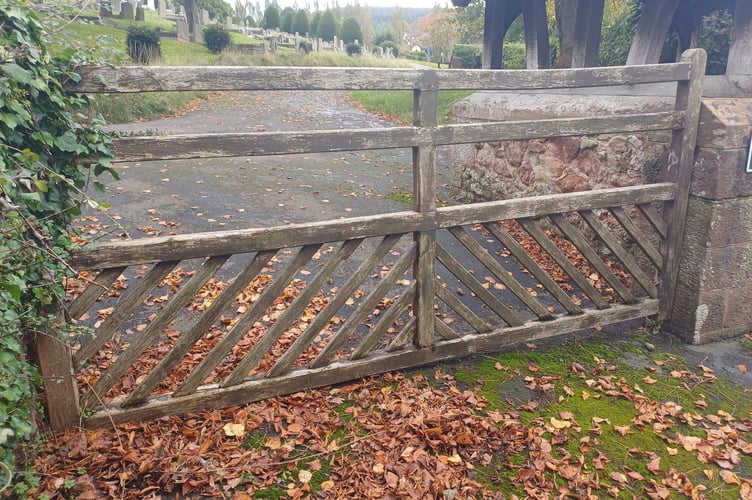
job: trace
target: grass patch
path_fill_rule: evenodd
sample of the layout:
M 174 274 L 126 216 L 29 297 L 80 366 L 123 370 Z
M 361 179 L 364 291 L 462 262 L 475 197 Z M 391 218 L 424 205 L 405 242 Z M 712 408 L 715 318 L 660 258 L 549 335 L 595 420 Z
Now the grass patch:
M 413 93 L 409 91 L 394 90 L 396 91 L 355 91 L 350 93 L 350 98 L 358 104 L 362 109 L 378 115 L 388 120 L 401 124 L 409 125 L 413 123 Z M 458 101 L 472 94 L 472 91 L 456 90 L 439 91 L 438 117 L 440 125 L 451 121 L 451 108 Z

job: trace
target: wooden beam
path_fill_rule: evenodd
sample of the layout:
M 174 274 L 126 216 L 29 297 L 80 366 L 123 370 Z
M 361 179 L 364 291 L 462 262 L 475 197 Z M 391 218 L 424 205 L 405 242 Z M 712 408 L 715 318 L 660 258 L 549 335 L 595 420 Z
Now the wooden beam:
M 34 345 L 43 383 L 47 410 L 50 426 L 55 431 L 60 431 L 79 425 L 81 417 L 78 389 L 73 370 L 70 346 L 55 336 L 56 332 L 46 333 L 36 333 Z
M 736 0 L 736 5 L 734 15 L 734 22 L 728 59 L 726 75 L 748 75 L 752 74 L 752 33 L 752 3 L 748 0 Z
M 485 2 L 483 59 L 482 64 L 483 69 L 501 69 L 502 65 L 502 61 L 503 39 L 505 34 L 504 25 L 504 20 L 505 8 L 502 0 L 489 0 Z
M 636 65 L 658 63 L 663 46 L 680 0 L 652 0 L 643 4 L 636 34 L 631 45 L 627 60 L 627 65 Z
M 597 66 L 598 51 L 601 40 L 601 31 L 603 18 L 604 4 L 605 0 L 579 0 L 577 4 L 577 11 L 573 44 L 571 67 L 576 68 L 592 67 Z
M 524 19 L 526 50 L 527 69 L 544 69 L 549 67 L 550 51 L 549 41 L 548 20 L 545 0 L 529 0 L 522 3 L 522 11 Z

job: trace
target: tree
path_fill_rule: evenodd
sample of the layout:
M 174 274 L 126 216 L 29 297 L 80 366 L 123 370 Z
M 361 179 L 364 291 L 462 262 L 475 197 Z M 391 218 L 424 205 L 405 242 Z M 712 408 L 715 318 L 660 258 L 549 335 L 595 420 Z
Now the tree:
M 349 17 L 344 20 L 340 31 L 342 40 L 346 43 L 354 43 L 357 39 L 361 44 L 363 41 L 363 34 L 359 24 L 357 20 L 353 17 Z
M 372 39 L 372 43 L 376 46 L 381 46 L 384 42 L 389 41 L 394 42 L 396 45 L 397 40 L 397 36 L 392 28 L 386 25 L 380 25 L 375 32 Z
M 280 13 L 278 8 L 273 4 L 271 4 L 264 9 L 263 24 L 264 29 L 279 29 L 281 25 Z
M 318 28 L 322 16 L 321 12 L 317 11 L 311 20 L 310 25 L 310 30 L 311 36 L 316 37 L 318 36 Z
M 280 27 L 282 31 L 288 33 L 292 33 L 292 25 L 293 21 L 294 13 L 290 11 L 287 11 L 282 14 Z
M 433 54 L 433 58 L 437 61 L 442 61 L 446 62 L 450 60 L 452 50 L 459 36 L 460 29 L 456 19 L 454 11 L 444 10 L 435 11 L 419 19 L 416 28 L 422 47 L 431 47 Z
M 400 8 L 396 6 L 392 19 L 392 27 L 397 38 L 396 43 L 401 46 L 403 41 L 407 26 Z
M 291 31 L 293 33 L 298 33 L 304 36 L 306 33 L 310 33 L 311 30 L 308 18 L 308 15 L 305 9 L 299 9 L 295 14 L 292 24 Z
M 464 8 L 460 8 L 456 9 L 456 17 L 460 30 L 458 41 L 465 44 L 474 44 L 483 42 L 484 30 L 485 4 L 485 0 L 472 0 L 468 6 Z
M 210 19 L 217 20 L 224 22 L 225 17 L 233 15 L 233 8 L 224 0 L 198 0 L 198 6 L 199 8 L 207 11 Z
M 339 33 L 339 26 L 331 10 L 327 9 L 322 16 L 317 28 L 317 36 L 327 41 L 333 41 L 335 36 Z

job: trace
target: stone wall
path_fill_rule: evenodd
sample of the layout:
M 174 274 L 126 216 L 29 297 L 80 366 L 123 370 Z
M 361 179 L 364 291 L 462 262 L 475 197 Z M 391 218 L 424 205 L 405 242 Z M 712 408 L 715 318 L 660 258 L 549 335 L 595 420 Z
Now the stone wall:
M 692 343 L 702 343 L 746 333 L 752 331 L 752 173 L 745 172 L 752 129 L 752 99 L 713 99 L 703 101 L 700 128 L 689 205 L 686 235 L 681 257 L 680 275 L 673 312 L 669 326 L 673 332 Z
M 580 191 L 603 188 L 636 185 L 654 180 L 666 158 L 670 133 L 653 133 L 649 134 L 615 134 L 487 143 L 456 147 L 454 153 L 453 184 L 459 196 L 467 201 L 487 201 L 534 195 Z M 579 96 L 477 93 L 462 102 L 453 109 L 453 120 L 460 123 L 485 121 L 572 117 L 637 112 L 642 109 L 671 109 L 672 101 L 666 98 L 626 97 L 616 99 L 612 96 Z

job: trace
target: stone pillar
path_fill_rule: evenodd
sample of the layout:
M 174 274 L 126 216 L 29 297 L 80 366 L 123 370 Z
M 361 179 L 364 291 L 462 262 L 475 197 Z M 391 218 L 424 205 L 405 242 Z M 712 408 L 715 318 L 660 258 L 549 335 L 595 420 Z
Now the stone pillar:
M 703 101 L 689 205 L 685 239 L 681 255 L 680 273 L 671 318 L 668 324 L 669 329 L 687 341 L 696 344 L 744 334 L 752 329 L 752 173 L 747 173 L 746 168 L 752 131 L 752 99 L 714 99 Z

